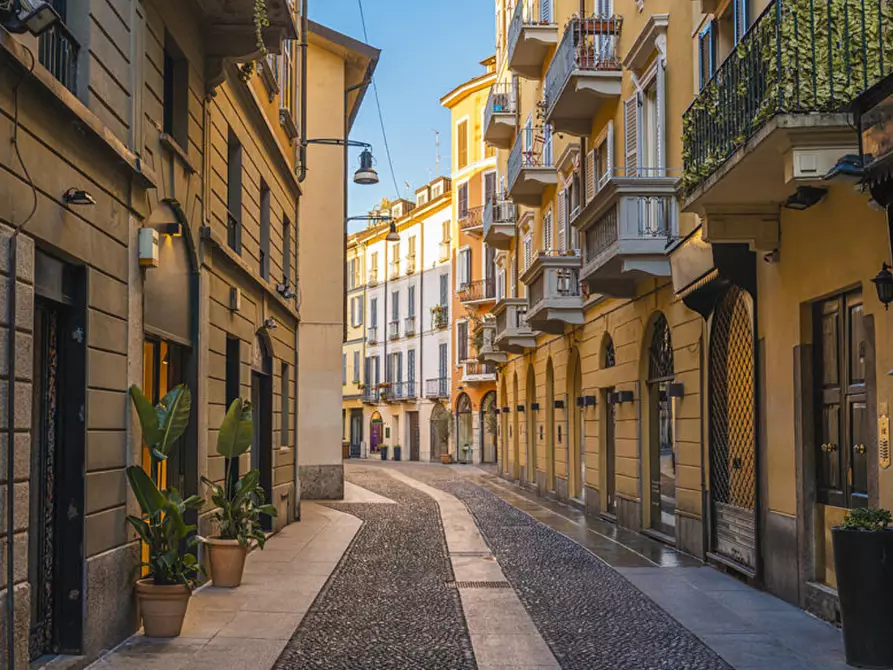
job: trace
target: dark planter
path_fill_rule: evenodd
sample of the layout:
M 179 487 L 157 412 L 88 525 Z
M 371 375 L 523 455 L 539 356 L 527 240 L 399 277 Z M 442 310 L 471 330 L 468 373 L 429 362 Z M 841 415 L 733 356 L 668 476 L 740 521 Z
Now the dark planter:
M 381 460 L 385 461 L 388 460 L 388 448 L 387 446 L 383 446 L 379 448 L 381 456 Z
M 849 665 L 862 668 L 887 669 L 893 668 L 893 530 L 871 532 L 833 528 L 832 533 L 835 567 L 842 620 L 846 659 Z
M 396 461 L 400 461 L 401 459 L 401 450 L 402 448 L 396 445 L 393 449 L 393 460 Z

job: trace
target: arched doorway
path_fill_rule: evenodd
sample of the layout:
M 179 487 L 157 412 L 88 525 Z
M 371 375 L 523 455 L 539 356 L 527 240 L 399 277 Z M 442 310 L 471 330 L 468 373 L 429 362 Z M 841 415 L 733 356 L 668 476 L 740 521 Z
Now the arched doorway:
M 568 392 L 567 410 L 570 414 L 569 431 L 567 438 L 569 442 L 569 468 L 568 491 L 569 497 L 584 502 L 585 464 L 585 437 L 583 408 L 581 404 L 583 396 L 582 391 L 582 374 L 579 351 L 574 348 L 569 355 L 567 386 Z
M 602 398 L 603 413 L 602 417 L 604 429 L 603 434 L 604 460 L 603 464 L 604 480 L 603 513 L 616 518 L 617 507 L 616 492 L 616 406 L 613 401 L 614 386 L 608 386 L 603 389 Z M 610 335 L 605 334 L 602 348 L 601 365 L 602 370 L 613 368 L 616 363 L 616 359 L 613 341 Z
M 527 480 L 531 483 L 536 483 L 536 474 L 538 461 L 537 456 L 537 413 L 533 406 L 536 404 L 536 382 L 534 369 L 532 364 L 528 365 L 526 388 L 526 418 L 527 450 L 526 459 L 527 463 L 526 470 Z
M 752 304 L 749 294 L 733 284 L 718 303 L 712 318 L 710 330 L 709 395 L 710 399 L 709 444 L 711 536 L 711 551 L 724 556 L 749 570 L 756 568 L 756 454 L 754 348 Z
M 468 395 L 463 392 L 458 396 L 456 405 L 457 449 L 457 461 L 465 463 L 472 461 L 473 437 L 473 421 L 472 404 Z
M 369 454 L 377 453 L 383 440 L 383 420 L 379 412 L 375 411 L 372 415 L 370 421 L 370 439 Z
M 510 405 L 507 392 L 507 384 L 505 376 L 501 375 L 500 399 L 503 407 L 499 415 L 499 440 L 500 444 L 499 455 L 501 458 L 501 471 L 505 474 L 509 474 L 509 463 L 508 459 L 509 449 L 509 417 L 506 411 Z
M 430 422 L 430 461 L 437 461 L 441 460 L 442 454 L 449 454 L 449 446 L 450 428 L 452 420 L 452 413 L 439 402 L 433 406 Z
M 520 480 L 520 462 L 519 420 L 517 406 L 511 408 L 512 424 L 510 427 L 510 434 L 512 441 L 512 448 L 513 464 L 512 471 L 513 479 Z M 518 380 L 517 373 L 513 373 L 513 390 L 512 401 L 517 405 L 517 401 L 519 397 Z
M 484 397 L 481 404 L 480 416 L 481 426 L 481 462 L 486 463 L 497 463 L 497 419 L 496 408 L 497 400 L 495 391 L 489 391 Z
M 554 491 L 555 485 L 555 419 L 554 370 L 552 360 L 550 357 L 547 361 L 546 372 L 545 388 L 546 398 L 545 407 L 546 423 L 545 436 L 546 440 L 545 447 L 546 451 L 545 455 L 546 465 L 546 488 L 550 491 Z
M 251 390 L 253 425 L 254 434 L 251 452 L 251 468 L 260 471 L 260 484 L 265 492 L 265 503 L 272 504 L 273 470 L 272 443 L 272 418 L 273 408 L 272 385 L 272 349 L 268 333 L 264 328 L 255 333 L 251 371 Z M 262 518 L 262 524 L 265 530 L 272 530 L 272 520 L 265 514 Z
M 674 360 L 670 329 L 665 317 L 661 312 L 654 319 L 649 349 L 649 362 L 647 383 L 649 404 L 650 448 L 649 454 L 650 486 L 650 525 L 652 529 L 671 537 L 675 537 L 676 515 L 676 462 L 674 428 L 674 404 L 668 390 L 674 375 Z

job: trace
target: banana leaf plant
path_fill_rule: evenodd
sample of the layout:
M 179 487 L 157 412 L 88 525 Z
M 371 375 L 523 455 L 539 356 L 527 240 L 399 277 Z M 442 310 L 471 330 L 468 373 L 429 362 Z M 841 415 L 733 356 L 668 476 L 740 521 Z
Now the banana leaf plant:
M 262 527 L 261 515 L 276 516 L 278 512 L 273 505 L 264 503 L 266 493 L 260 482 L 260 472 L 255 468 L 236 481 L 233 475 L 237 459 L 250 448 L 253 437 L 253 424 L 251 403 L 236 398 L 230 406 L 218 432 L 217 453 L 224 458 L 225 464 L 223 485 L 218 484 L 205 477 L 201 478 L 209 490 L 211 499 L 217 510 L 210 516 L 217 523 L 219 538 L 238 541 L 243 546 L 248 548 L 253 540 L 263 549 L 266 537 Z
M 183 499 L 176 489 L 160 490 L 150 476 L 140 466 L 132 466 L 127 469 L 127 477 L 140 507 L 141 516 L 128 515 L 127 520 L 148 548 L 150 555 L 146 564 L 156 586 L 183 584 L 192 587 L 204 572 L 192 549 L 198 544 L 198 536 L 194 533 L 196 527 L 185 522 L 187 511 L 200 510 L 204 503 L 202 498 L 196 495 Z
M 182 436 L 188 425 L 191 409 L 191 392 L 186 385 L 182 384 L 173 388 L 159 401 L 158 405 L 153 406 L 140 388 L 135 385 L 129 389 L 132 402 L 137 412 L 142 430 L 143 440 L 150 452 L 152 463 L 152 474 L 157 480 L 157 465 L 169 457 L 177 440 Z

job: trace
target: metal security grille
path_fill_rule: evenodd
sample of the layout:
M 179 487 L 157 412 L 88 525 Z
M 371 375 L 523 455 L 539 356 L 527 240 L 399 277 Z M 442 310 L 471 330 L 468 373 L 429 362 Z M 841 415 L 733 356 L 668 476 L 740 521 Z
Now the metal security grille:
M 669 327 L 664 314 L 659 314 L 655 322 L 652 343 L 650 349 L 649 381 L 655 381 L 673 377 L 674 371 L 672 341 Z
M 610 368 L 615 366 L 616 362 L 615 350 L 613 340 L 609 337 L 607 341 L 605 347 L 604 368 Z
M 738 287 L 732 286 L 719 303 L 713 317 L 710 346 L 710 491 L 712 509 L 713 550 L 748 568 L 755 566 L 755 515 L 756 493 L 754 346 L 752 322 L 746 294 Z
M 464 589 L 505 589 L 512 588 L 508 582 L 492 581 L 455 581 L 453 582 L 446 582 L 447 588 Z

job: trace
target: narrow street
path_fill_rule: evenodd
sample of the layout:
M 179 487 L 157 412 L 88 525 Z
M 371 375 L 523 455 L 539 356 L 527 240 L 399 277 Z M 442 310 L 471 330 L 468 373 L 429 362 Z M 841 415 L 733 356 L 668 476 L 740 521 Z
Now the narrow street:
M 344 502 L 305 503 L 305 518 L 270 541 L 266 552 L 251 554 L 243 586 L 235 591 L 205 587 L 193 599 L 182 638 L 168 642 L 136 636 L 95 663 L 95 669 L 185 670 L 226 666 L 231 670 L 478 668 L 609 670 L 646 669 L 828 670 L 845 668 L 839 631 L 798 609 L 640 535 L 584 519 L 577 511 L 539 499 L 477 467 L 367 462 L 346 464 L 348 484 Z

